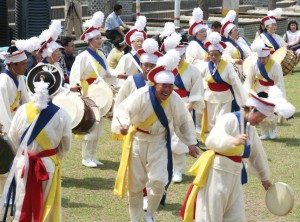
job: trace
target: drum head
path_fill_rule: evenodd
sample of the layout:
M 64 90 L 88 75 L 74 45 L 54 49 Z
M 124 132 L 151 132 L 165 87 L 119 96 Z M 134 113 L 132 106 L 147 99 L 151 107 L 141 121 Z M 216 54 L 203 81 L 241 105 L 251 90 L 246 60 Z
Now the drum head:
M 11 142 L 7 139 L 1 136 L 0 137 L 0 174 L 4 174 L 9 172 L 10 167 L 15 155 L 13 151 L 13 147 Z
M 265 199 L 266 205 L 269 211 L 273 214 L 278 216 L 282 216 L 286 215 L 293 209 L 294 203 L 294 193 L 290 186 L 286 184 L 281 182 L 277 182 L 272 185 L 267 191 Z
M 93 100 L 96 104 L 98 106 L 99 112 L 101 117 L 105 115 L 110 109 L 112 105 L 113 99 L 113 93 L 108 84 L 102 81 L 99 82 L 95 84 L 94 83 L 89 86 L 87 92 L 86 96 Z
M 72 129 L 74 129 L 81 121 L 84 115 L 84 103 L 81 98 L 81 96 L 76 93 L 72 92 L 66 92 L 68 93 L 63 92 L 54 96 L 53 100 L 52 101 L 53 103 L 66 111 L 69 115 L 71 119 L 72 123 Z
M 278 49 L 273 53 L 272 58 L 276 61 L 280 63 L 283 61 L 285 57 L 287 52 L 287 48 L 286 47 L 282 47 Z
M 256 62 L 258 58 L 258 56 L 256 55 L 251 55 L 249 56 L 244 60 L 242 68 L 243 68 L 243 74 L 245 75 L 247 74 L 247 70 L 249 70 L 252 65 L 252 64 L 256 63 Z

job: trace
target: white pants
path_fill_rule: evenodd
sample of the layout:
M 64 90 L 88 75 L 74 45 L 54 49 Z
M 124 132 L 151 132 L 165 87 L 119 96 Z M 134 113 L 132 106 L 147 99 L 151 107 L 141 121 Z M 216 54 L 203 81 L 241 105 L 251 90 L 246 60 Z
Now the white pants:
M 222 115 L 231 112 L 231 106 L 232 102 L 220 103 L 210 103 L 208 100 L 207 103 L 207 109 L 208 127 L 209 132 L 213 127 L 215 125 L 216 119 L 217 118 Z
M 267 118 L 263 120 L 260 124 L 261 130 L 261 135 L 269 135 L 275 130 L 277 130 L 277 118 L 274 118 L 270 117 L 272 118 Z
M 196 209 L 195 222 L 242 222 L 246 221 L 245 212 L 243 192 L 242 188 L 241 179 L 241 174 L 242 164 L 233 161 L 226 157 L 216 155 L 211 169 L 209 175 L 206 186 L 198 192 L 197 200 L 196 205 Z
M 181 172 L 185 169 L 186 165 L 186 153 L 188 153 L 188 146 L 181 142 L 180 140 L 175 133 L 174 131 L 171 139 L 171 143 L 173 162 L 173 167 L 174 171 L 178 171 Z

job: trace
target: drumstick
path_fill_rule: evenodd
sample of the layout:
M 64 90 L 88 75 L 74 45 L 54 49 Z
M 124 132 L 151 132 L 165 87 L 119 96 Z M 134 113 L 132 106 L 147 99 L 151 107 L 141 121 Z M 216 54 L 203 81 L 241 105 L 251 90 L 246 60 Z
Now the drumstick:
M 243 113 L 241 110 L 240 115 L 240 128 L 241 134 L 244 134 L 244 120 Z
M 250 143 L 249 132 L 250 124 L 251 123 L 247 122 L 246 127 L 246 132 L 247 136 L 246 145 L 249 145 Z
M 117 116 L 116 117 L 116 118 L 118 121 L 122 129 L 123 129 L 123 126 L 121 122 Z
M 78 89 L 78 91 L 82 97 L 81 89 Z M 76 85 L 79 86 L 80 86 L 78 82 Z

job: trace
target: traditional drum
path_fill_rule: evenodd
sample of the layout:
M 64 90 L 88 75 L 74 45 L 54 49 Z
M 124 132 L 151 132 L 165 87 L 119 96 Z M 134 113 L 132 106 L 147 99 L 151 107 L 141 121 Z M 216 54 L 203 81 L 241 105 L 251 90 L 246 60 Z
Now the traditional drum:
M 273 53 L 272 57 L 273 59 L 281 64 L 283 73 L 284 76 L 291 72 L 293 68 L 297 65 L 297 58 L 293 51 L 288 49 L 285 47 L 281 47 Z
M 256 62 L 258 58 L 259 57 L 255 54 L 248 56 L 243 62 L 242 68 L 243 66 L 243 72 L 245 76 L 246 79 L 247 71 L 249 70 L 253 63 L 257 63 Z
M 86 97 L 83 97 L 73 92 L 62 92 L 58 94 L 52 99 L 53 103 L 63 109 L 68 113 L 71 118 L 72 126 L 72 132 L 75 134 L 85 134 L 89 133 L 95 122 L 96 121 L 95 114 L 92 107 L 96 107 L 96 105 L 93 100 L 90 99 Z
M 293 209 L 294 203 L 294 193 L 291 187 L 285 183 L 280 182 L 276 182 L 278 183 L 275 183 L 270 187 L 266 193 L 265 201 L 268 209 L 271 213 L 278 216 L 282 216 L 286 215 Z
M 113 101 L 113 93 L 111 89 L 107 83 L 102 81 L 97 82 L 99 83 L 94 83 L 89 86 L 87 92 L 86 96 L 95 102 L 95 103 L 99 110 L 100 116 L 101 117 L 108 113 L 112 105 Z
M 12 163 L 15 155 L 13 150 L 13 146 L 12 144 L 6 136 L 0 136 L 0 170 L 0 174 L 5 174 L 10 171 L 9 170 Z

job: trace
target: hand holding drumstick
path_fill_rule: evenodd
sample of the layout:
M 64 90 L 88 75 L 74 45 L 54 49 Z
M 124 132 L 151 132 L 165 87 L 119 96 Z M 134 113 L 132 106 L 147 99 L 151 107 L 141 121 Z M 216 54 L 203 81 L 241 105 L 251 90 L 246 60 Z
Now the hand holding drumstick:
M 121 130 L 120 131 L 122 135 L 127 135 L 129 126 L 127 125 L 123 125 L 120 121 L 118 117 L 115 118 L 118 120 L 118 121 L 121 127 Z

